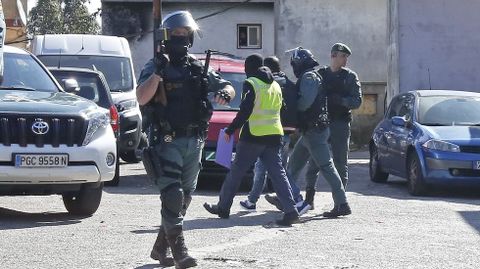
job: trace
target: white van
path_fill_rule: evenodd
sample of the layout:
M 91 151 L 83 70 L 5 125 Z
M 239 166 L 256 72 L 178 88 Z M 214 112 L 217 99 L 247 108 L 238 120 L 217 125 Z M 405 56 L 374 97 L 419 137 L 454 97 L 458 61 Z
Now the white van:
M 35 55 L 48 67 L 79 67 L 93 69 L 101 71 L 104 75 L 110 88 L 113 101 L 116 105 L 120 116 L 120 136 L 119 155 L 124 161 L 131 162 L 139 162 L 139 156 L 137 147 L 143 147 L 146 141 L 139 142 L 144 138 L 141 134 L 141 114 L 138 102 L 136 100 L 136 81 L 128 42 L 124 37 L 97 35 L 69 34 L 53 34 L 49 35 L 36 35 L 31 42 L 31 52 Z

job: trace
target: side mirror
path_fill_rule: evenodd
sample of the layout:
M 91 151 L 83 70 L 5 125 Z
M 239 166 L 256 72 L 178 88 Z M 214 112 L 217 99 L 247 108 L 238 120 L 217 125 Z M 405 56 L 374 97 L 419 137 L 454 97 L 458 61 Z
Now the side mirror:
M 80 89 L 80 88 L 77 81 L 74 79 L 63 79 L 62 81 L 62 85 L 65 91 L 69 93 L 73 93 L 76 94 Z
M 393 116 L 391 120 L 392 120 L 392 124 L 396 126 L 406 127 L 407 126 L 407 122 L 403 117 L 397 116 Z

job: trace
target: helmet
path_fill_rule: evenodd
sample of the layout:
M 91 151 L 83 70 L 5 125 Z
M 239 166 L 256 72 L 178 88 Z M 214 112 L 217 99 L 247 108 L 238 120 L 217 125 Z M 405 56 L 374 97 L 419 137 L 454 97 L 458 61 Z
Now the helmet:
M 306 70 L 310 68 L 312 68 L 318 65 L 318 63 L 314 57 L 310 50 L 302 48 L 303 47 L 299 47 L 294 49 L 292 49 L 293 53 L 291 57 L 290 63 L 293 69 L 294 73 L 297 78 L 301 76 L 302 73 Z
M 162 23 L 162 28 L 165 28 L 170 30 L 170 31 L 176 28 L 183 27 L 188 29 L 190 33 L 189 36 L 190 42 L 190 46 L 193 45 L 194 35 L 199 29 L 198 25 L 193 18 L 190 12 L 188 11 L 177 11 L 167 15 L 163 20 Z

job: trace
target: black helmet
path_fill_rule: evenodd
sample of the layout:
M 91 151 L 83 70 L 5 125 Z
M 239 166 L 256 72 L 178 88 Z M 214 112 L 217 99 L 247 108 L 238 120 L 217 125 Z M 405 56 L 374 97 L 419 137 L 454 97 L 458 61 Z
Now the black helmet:
M 162 23 L 162 28 L 165 28 L 171 30 L 182 27 L 189 29 L 190 33 L 189 35 L 190 41 L 190 46 L 193 45 L 194 35 L 199 29 L 198 25 L 193 18 L 190 12 L 188 11 L 177 11 L 167 15 L 163 20 Z
M 305 70 L 312 68 L 318 65 L 318 63 L 314 57 L 310 50 L 302 48 L 303 47 L 299 47 L 289 51 L 293 51 L 293 54 L 292 54 L 290 63 L 293 69 L 295 76 L 298 78 L 302 75 Z

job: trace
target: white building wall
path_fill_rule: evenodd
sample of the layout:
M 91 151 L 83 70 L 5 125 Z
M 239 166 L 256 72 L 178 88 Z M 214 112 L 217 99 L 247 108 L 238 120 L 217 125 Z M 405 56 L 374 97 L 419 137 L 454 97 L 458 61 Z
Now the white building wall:
M 389 90 L 392 94 L 418 89 L 444 89 L 480 91 L 480 67 L 478 63 L 480 58 L 480 51 L 477 46 L 480 42 L 480 17 L 478 12 L 480 8 L 480 1 L 472 0 L 390 0 L 390 6 L 396 7 L 397 12 L 390 17 L 391 23 L 397 27 L 392 33 L 397 35 L 396 39 L 391 39 L 390 47 L 398 47 L 398 78 L 394 75 L 390 76 L 393 80 L 398 79 L 397 89 L 394 82 Z M 395 57 L 391 60 L 395 61 Z
M 290 71 L 288 56 L 283 53 L 286 50 L 300 45 L 311 50 L 323 66 L 330 63 L 330 48 L 336 42 L 342 42 L 346 44 L 352 49 L 353 53 L 349 60 L 349 66 L 358 73 L 362 81 L 374 81 L 385 82 L 387 77 L 386 45 L 387 25 L 387 1 L 382 0 L 278 0 L 276 9 L 277 21 L 278 19 L 276 50 L 278 56 L 280 56 L 283 63 L 283 67 Z

